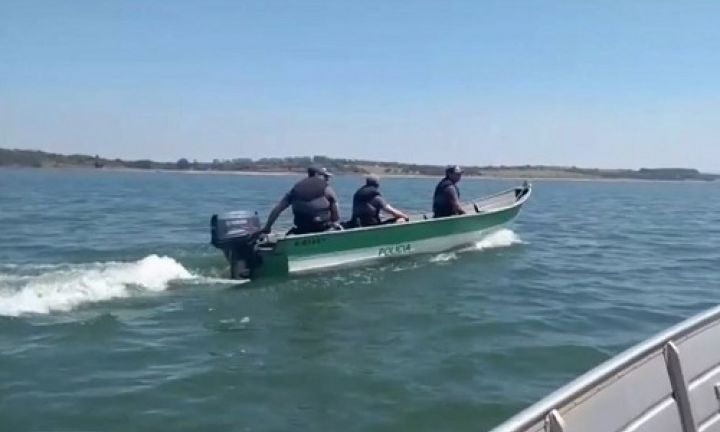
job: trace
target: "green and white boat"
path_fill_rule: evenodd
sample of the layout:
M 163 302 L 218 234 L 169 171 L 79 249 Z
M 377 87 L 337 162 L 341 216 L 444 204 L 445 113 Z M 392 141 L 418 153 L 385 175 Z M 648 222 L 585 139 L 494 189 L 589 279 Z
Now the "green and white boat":
M 511 221 L 531 195 L 531 186 L 525 183 L 518 187 L 465 204 L 466 214 L 436 219 L 421 215 L 412 216 L 408 222 L 299 235 L 272 233 L 266 236 L 260 234 L 260 220 L 256 213 L 232 212 L 213 216 L 211 220 L 212 244 L 223 251 L 229 263 L 231 276 L 236 279 L 286 276 L 290 274 L 309 272 L 340 266 L 389 259 L 416 254 L 439 253 L 474 244 L 492 231 Z

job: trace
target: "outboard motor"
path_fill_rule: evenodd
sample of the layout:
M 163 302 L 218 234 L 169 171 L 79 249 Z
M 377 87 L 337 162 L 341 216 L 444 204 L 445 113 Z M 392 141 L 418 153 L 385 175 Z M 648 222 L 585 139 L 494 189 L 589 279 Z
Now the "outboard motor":
M 250 278 L 253 270 L 260 264 L 260 258 L 256 248 L 262 229 L 260 220 L 257 213 L 252 214 L 244 211 L 234 211 L 211 216 L 211 243 L 217 248 L 222 250 L 230 265 L 230 271 L 232 279 Z

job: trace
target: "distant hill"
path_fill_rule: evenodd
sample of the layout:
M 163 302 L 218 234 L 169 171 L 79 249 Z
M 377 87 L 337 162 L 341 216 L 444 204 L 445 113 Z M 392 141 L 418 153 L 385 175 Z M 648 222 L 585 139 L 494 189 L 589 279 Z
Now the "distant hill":
M 247 158 L 238 158 L 227 160 L 216 159 L 211 162 L 190 161 L 184 158 L 174 162 L 160 162 L 149 160 L 135 160 L 107 159 L 103 157 L 78 154 L 66 155 L 33 150 L 5 149 L 0 148 L 0 167 L 71 168 L 119 168 L 151 170 L 206 171 L 223 171 L 288 173 L 303 172 L 311 163 L 323 166 L 336 173 L 343 174 L 363 174 L 372 173 L 390 175 L 418 175 L 441 176 L 444 172 L 444 166 L 436 165 L 335 158 L 323 156 L 313 156 L 251 159 Z M 613 170 L 571 167 L 523 165 L 525 166 L 462 166 L 467 175 L 497 178 L 566 178 L 591 179 L 681 180 L 695 180 L 710 181 L 719 179 L 720 175 L 702 173 L 695 169 L 681 168 L 644 168 L 639 170 L 617 169 Z

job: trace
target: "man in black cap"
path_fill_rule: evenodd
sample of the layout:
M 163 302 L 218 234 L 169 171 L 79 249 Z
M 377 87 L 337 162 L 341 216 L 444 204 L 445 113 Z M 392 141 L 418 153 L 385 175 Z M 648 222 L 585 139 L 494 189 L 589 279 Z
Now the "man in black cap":
M 296 183 L 293 187 L 281 200 L 271 212 L 262 232 L 269 233 L 272 226 L 278 217 L 287 207 L 292 206 L 295 227 L 290 233 L 297 234 L 313 233 L 325 231 L 335 225 L 339 219 L 338 199 L 335 193 L 328 183 L 332 174 L 324 168 L 313 166 L 308 168 L 308 177 Z
M 437 218 L 465 214 L 460 202 L 460 193 L 457 184 L 460 180 L 462 175 L 462 170 L 458 165 L 446 167 L 445 176 L 438 184 L 434 192 L 433 205 L 433 217 Z
M 409 220 L 408 216 L 390 205 L 385 200 L 379 190 L 379 177 L 375 175 L 371 174 L 366 177 L 366 184 L 357 190 L 353 197 L 353 202 L 352 217 L 347 227 L 360 227 L 377 225 L 385 223 L 393 223 L 402 220 Z M 381 210 L 395 217 L 383 222 L 380 217 Z

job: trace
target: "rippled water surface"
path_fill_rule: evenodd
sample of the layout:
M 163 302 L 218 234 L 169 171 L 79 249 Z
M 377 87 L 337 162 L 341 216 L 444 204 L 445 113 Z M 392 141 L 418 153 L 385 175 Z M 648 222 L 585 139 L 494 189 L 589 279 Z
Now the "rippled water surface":
M 238 284 L 227 280 L 222 255 L 208 244 L 210 214 L 231 209 L 259 210 L 263 216 L 296 178 L 77 171 L 0 170 L 0 417 L 4 430 L 21 431 L 163 431 L 204 430 L 249 431 L 305 430 L 386 431 L 486 430 L 584 371 L 667 326 L 719 302 L 720 183 L 537 182 L 531 200 L 514 223 L 467 250 L 300 277 L 283 281 Z M 399 208 L 426 211 L 435 181 L 428 179 L 384 179 L 384 195 Z M 513 186 L 514 182 L 466 179 L 461 184 L 463 197 L 475 197 Z M 359 178 L 337 176 L 334 186 L 347 204 Z

